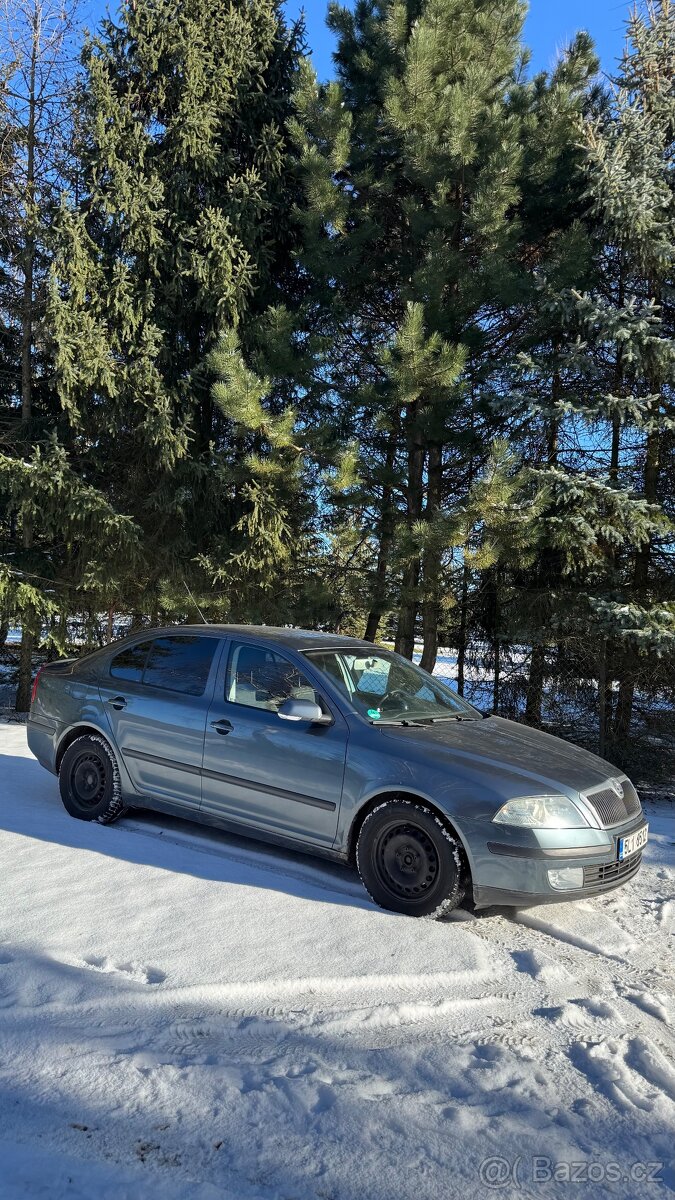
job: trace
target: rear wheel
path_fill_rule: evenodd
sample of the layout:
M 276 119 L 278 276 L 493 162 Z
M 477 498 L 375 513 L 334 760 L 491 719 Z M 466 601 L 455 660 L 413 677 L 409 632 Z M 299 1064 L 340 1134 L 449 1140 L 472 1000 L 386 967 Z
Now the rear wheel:
M 377 806 L 365 819 L 359 833 L 356 850 L 357 867 L 362 881 L 371 898 L 381 907 L 411 916 L 440 918 L 459 906 L 464 895 L 464 864 L 460 844 L 438 817 L 422 805 L 405 800 L 391 799 Z
M 112 749 L 102 736 L 86 735 L 76 739 L 65 751 L 59 769 L 59 784 L 62 801 L 69 814 L 78 819 L 107 824 L 112 822 L 126 810 L 121 793 L 119 770 Z

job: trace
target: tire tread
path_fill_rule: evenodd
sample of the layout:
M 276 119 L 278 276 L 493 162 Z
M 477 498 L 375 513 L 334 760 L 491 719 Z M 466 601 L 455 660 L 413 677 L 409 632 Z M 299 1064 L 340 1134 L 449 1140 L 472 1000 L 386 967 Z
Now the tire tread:
M 384 907 L 372 893 L 365 878 L 360 859 L 363 846 L 364 831 L 367 839 L 369 824 L 379 813 L 393 806 L 407 806 L 414 812 L 422 812 L 435 823 L 440 833 L 449 843 L 456 870 L 452 888 L 432 912 L 425 914 L 414 914 L 418 919 L 439 920 L 448 914 L 460 905 L 465 896 L 467 869 L 461 845 L 438 815 L 421 802 L 416 803 L 403 797 L 384 800 L 368 813 L 359 831 L 356 846 L 356 862 L 358 874 L 365 889 L 371 900 L 379 907 Z
M 106 808 L 100 813 L 89 819 L 93 822 L 104 825 L 110 824 L 124 814 L 127 807 L 123 798 L 121 790 L 121 778 L 116 758 L 111 746 L 102 736 L 91 734 L 85 734 L 75 739 L 69 746 L 62 757 L 59 775 L 72 749 L 77 747 L 82 742 L 93 743 L 99 747 L 103 752 L 110 763 L 112 776 L 112 793 Z M 63 798 L 63 790 L 64 784 L 60 780 Z M 87 819 L 85 816 L 78 819 Z

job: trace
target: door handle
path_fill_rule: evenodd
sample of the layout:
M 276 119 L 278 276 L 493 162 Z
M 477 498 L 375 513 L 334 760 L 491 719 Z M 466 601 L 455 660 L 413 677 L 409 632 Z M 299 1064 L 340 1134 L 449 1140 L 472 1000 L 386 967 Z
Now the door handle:
M 121 710 L 127 707 L 127 702 L 125 698 L 121 696 L 117 696 L 109 700 L 110 705 L 116 710 Z
M 233 725 L 228 719 L 221 719 L 217 721 L 211 722 L 211 727 L 218 733 L 224 735 L 233 730 Z

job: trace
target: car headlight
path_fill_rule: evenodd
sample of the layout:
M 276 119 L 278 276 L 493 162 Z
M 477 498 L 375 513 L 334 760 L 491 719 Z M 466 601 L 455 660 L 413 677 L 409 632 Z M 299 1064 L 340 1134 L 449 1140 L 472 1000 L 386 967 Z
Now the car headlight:
M 494 823 L 532 828 L 577 828 L 587 826 L 588 822 L 582 813 L 570 800 L 563 796 L 542 796 L 512 799 L 502 806 L 493 819 Z

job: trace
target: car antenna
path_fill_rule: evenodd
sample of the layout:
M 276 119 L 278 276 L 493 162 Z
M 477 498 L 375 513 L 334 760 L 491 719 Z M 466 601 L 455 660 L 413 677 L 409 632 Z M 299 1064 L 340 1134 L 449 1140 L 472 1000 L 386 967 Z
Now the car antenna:
M 203 613 L 196 601 L 185 579 L 183 579 L 184 586 L 188 594 L 199 614 L 204 624 L 209 624 L 210 622 L 206 618 Z

